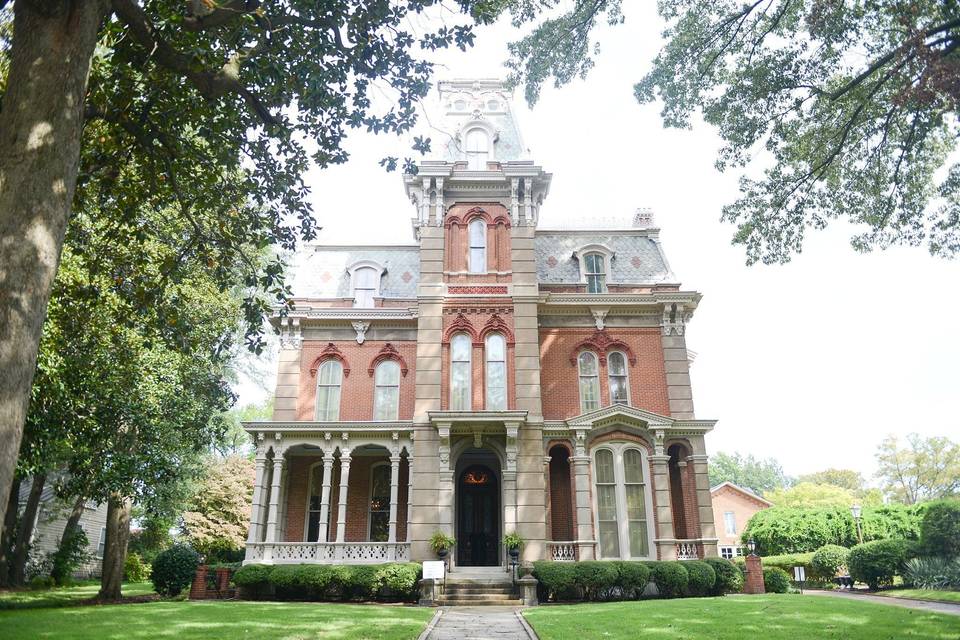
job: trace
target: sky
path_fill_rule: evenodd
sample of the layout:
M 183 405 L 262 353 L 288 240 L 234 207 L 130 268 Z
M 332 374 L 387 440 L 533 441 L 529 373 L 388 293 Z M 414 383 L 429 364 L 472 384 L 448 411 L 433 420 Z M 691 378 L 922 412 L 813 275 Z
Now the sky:
M 708 451 L 740 452 L 777 459 L 790 476 L 832 467 L 851 468 L 872 476 L 876 447 L 887 434 L 960 437 L 960 262 L 930 257 L 924 248 L 898 248 L 861 255 L 849 247 L 850 229 L 839 223 L 809 235 L 803 253 L 782 266 L 746 265 L 744 251 L 730 243 L 735 227 L 719 221 L 722 206 L 736 200 L 738 173 L 719 174 L 713 164 L 720 141 L 712 127 L 697 122 L 690 130 L 663 129 L 657 105 L 638 105 L 631 92 L 660 49 L 662 25 L 653 3 L 627 3 L 625 24 L 597 29 L 602 50 L 589 76 L 561 89 L 546 87 L 534 109 L 527 108 L 519 89 L 512 104 L 531 157 L 554 177 L 541 213 L 540 227 L 593 218 L 628 217 L 639 207 L 652 207 L 669 261 L 684 288 L 701 292 L 704 296 L 687 330 L 687 347 L 697 354 L 691 373 L 697 417 L 720 420 L 707 439 Z M 308 174 L 314 209 L 322 229 L 320 243 L 413 243 L 410 220 L 415 210 L 404 196 L 401 175 L 382 170 L 376 162 L 386 155 L 408 156 L 407 140 L 355 133 L 345 143 L 352 159 L 344 165 Z M 506 43 L 518 35 L 507 23 L 479 29 L 476 46 L 466 53 L 444 52 L 435 78 L 505 77 Z M 257 368 L 266 377 L 237 384 L 240 404 L 259 401 L 273 385 L 275 348 Z

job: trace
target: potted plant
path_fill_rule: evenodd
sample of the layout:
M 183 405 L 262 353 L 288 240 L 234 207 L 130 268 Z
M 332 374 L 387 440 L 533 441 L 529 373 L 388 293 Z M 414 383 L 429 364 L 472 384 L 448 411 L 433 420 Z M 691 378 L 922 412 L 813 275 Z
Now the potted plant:
M 431 536 L 430 543 L 431 547 L 441 560 L 445 559 L 448 554 L 450 549 L 456 544 L 455 538 L 446 534 L 445 532 L 438 530 Z
M 521 548 L 525 542 L 524 538 L 515 532 L 506 534 L 503 538 L 503 543 L 507 549 L 512 560 L 516 561 L 519 556 Z

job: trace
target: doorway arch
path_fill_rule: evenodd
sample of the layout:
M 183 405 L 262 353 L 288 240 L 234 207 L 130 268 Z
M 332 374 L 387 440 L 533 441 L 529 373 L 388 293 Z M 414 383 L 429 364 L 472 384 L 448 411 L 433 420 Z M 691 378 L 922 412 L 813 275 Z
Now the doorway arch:
M 456 565 L 461 566 L 499 566 L 501 562 L 500 553 L 502 529 L 502 495 L 498 459 L 491 451 L 469 450 L 460 457 L 456 479 L 456 530 L 457 550 Z

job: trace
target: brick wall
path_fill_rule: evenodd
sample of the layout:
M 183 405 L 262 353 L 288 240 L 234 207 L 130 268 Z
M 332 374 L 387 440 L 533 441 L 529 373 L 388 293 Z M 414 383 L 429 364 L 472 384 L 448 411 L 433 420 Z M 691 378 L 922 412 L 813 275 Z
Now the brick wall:
M 445 281 L 459 283 L 510 282 L 511 258 L 509 213 L 503 205 L 496 203 L 465 203 L 452 205 L 447 212 L 445 220 L 445 232 L 444 271 L 457 273 L 445 277 Z M 477 217 L 485 221 L 487 228 L 486 244 L 487 248 L 487 274 L 467 274 L 469 267 L 468 257 L 469 245 L 469 223 Z
M 503 300 L 492 299 L 471 302 L 470 306 L 461 305 L 445 307 L 443 314 L 442 369 L 441 378 L 441 408 L 445 410 L 450 408 L 449 386 L 451 363 L 450 340 L 455 334 L 463 332 L 471 336 L 474 342 L 471 352 L 471 376 L 472 410 L 485 410 L 485 350 L 484 341 L 480 337 L 493 316 L 497 315 L 507 327 L 504 336 L 507 342 L 506 360 L 507 372 L 507 409 L 513 409 L 516 405 L 515 372 L 515 349 L 513 343 L 514 320 L 512 308 L 503 306 Z M 466 319 L 470 327 L 454 329 L 461 315 Z
M 569 362 L 577 344 L 593 335 L 596 330 L 584 328 L 547 328 L 540 331 L 541 382 L 544 419 L 566 419 L 581 413 L 579 395 L 579 381 L 577 364 Z M 611 338 L 622 341 L 629 345 L 637 360 L 637 365 L 628 365 L 631 405 L 663 415 L 670 416 L 663 351 L 659 327 L 645 328 L 611 328 L 606 331 Z M 601 367 L 600 389 L 601 393 L 601 406 L 609 405 L 609 387 L 605 378 L 607 368 Z
M 349 374 L 343 376 L 341 388 L 340 420 L 369 420 L 373 419 L 374 377 L 370 375 L 368 369 L 387 342 L 366 340 L 361 346 L 353 339 L 332 342 L 347 361 L 343 368 L 351 370 Z M 330 341 L 303 341 L 297 419 L 311 421 L 315 419 L 316 377 L 309 371 Z M 403 358 L 408 369 L 407 375 L 400 378 L 399 420 L 410 420 L 413 416 L 415 397 L 415 373 L 416 341 L 396 341 L 390 343 Z
M 712 493 L 712 503 L 717 536 L 719 540 L 718 544 L 724 546 L 736 546 L 740 544 L 740 535 L 749 520 L 755 513 L 769 506 L 753 498 L 748 495 L 729 486 L 725 486 Z M 724 514 L 727 510 L 734 512 L 736 528 L 736 534 L 727 535 L 724 520 Z

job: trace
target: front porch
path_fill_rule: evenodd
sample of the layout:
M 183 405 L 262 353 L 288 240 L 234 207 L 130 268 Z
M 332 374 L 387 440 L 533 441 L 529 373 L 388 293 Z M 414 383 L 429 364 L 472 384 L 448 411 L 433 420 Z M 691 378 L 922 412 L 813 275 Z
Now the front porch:
M 251 520 L 244 563 L 284 564 L 288 563 L 357 564 L 410 561 L 409 502 L 411 477 L 410 430 L 405 422 L 390 426 L 340 425 L 336 431 L 328 430 L 331 425 L 287 425 L 270 423 L 270 433 L 256 430 L 268 425 L 249 424 L 247 430 L 255 434 L 258 450 Z

